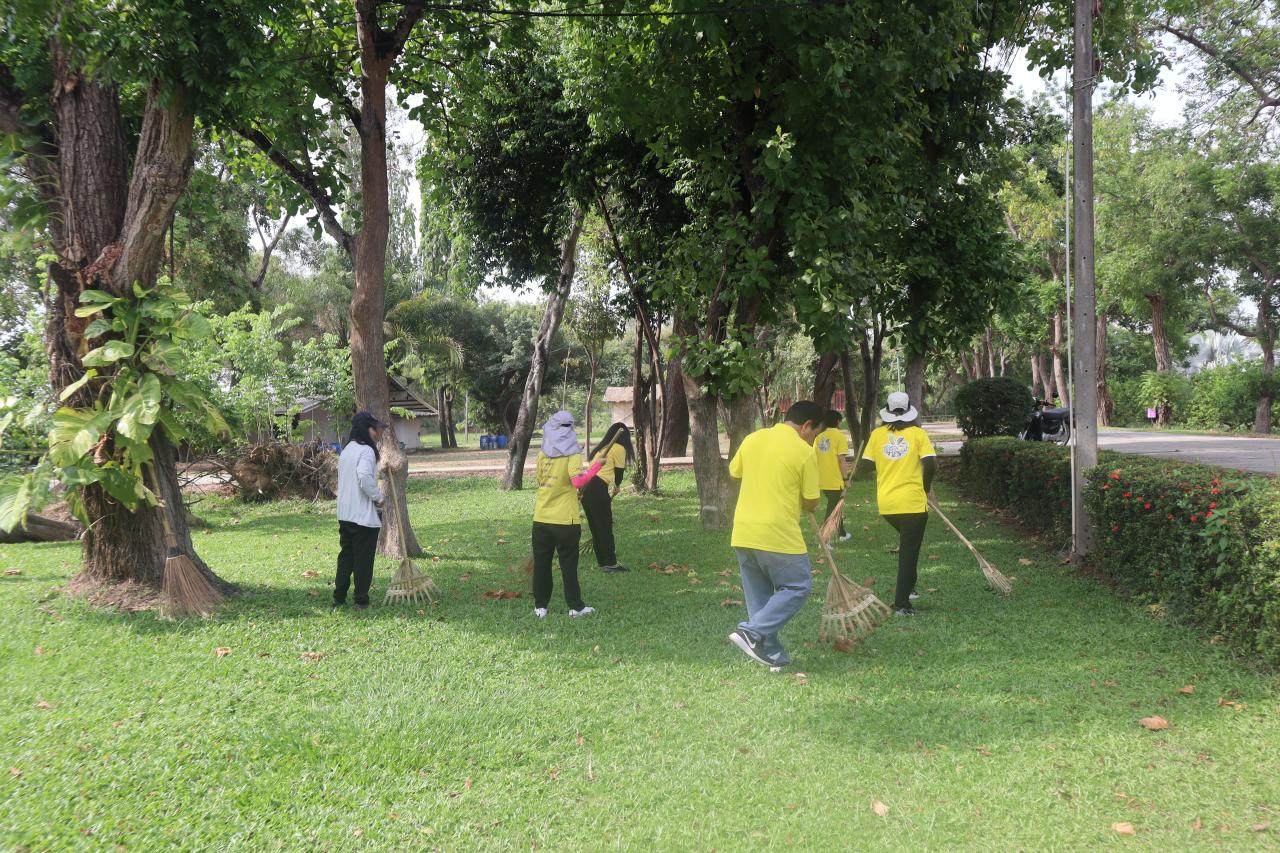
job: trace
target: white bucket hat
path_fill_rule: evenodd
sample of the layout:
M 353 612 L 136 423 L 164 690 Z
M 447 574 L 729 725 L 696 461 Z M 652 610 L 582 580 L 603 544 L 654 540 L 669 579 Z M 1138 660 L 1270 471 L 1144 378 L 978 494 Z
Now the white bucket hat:
M 885 422 L 910 422 L 916 420 L 919 414 L 915 407 L 910 404 L 909 396 L 904 392 L 892 392 L 888 397 L 886 408 L 882 409 L 879 414 L 881 419 Z

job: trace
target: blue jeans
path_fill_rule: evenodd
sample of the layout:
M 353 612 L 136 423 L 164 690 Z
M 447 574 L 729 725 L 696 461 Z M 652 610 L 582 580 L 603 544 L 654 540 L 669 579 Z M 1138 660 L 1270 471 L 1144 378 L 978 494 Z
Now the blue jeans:
M 746 548 L 734 548 L 738 559 L 748 617 L 746 621 L 739 623 L 739 628 L 763 639 L 765 655 L 782 663 L 790 660 L 778 639 L 778 633 L 800 610 L 809 596 L 812 588 L 812 576 L 808 554 L 793 555 Z

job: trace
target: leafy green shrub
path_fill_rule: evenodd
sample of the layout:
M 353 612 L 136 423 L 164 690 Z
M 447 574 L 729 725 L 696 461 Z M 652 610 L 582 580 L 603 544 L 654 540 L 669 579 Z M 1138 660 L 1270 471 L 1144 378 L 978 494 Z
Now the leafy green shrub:
M 1149 404 L 1141 392 L 1141 381 L 1138 377 L 1124 379 L 1109 379 L 1107 385 L 1114 404 L 1114 409 L 1111 425 L 1125 427 L 1147 425 L 1146 410 Z
M 1205 369 L 1191 377 L 1191 395 L 1182 421 L 1197 428 L 1227 430 L 1246 430 L 1252 428 L 1263 379 L 1260 363 L 1233 364 Z
M 1167 409 L 1171 421 L 1182 417 L 1184 407 L 1190 396 L 1190 381 L 1180 374 L 1171 372 L 1165 373 L 1150 371 L 1141 377 L 1139 390 L 1147 406 Z
M 1170 615 L 1206 628 L 1242 652 L 1280 663 L 1280 486 L 1270 479 L 1196 464 L 1102 452 L 1099 466 L 1086 473 L 1085 504 L 1095 526 L 1094 566 L 1143 600 L 1160 603 Z M 1000 438 L 967 441 L 961 453 L 960 479 L 963 489 L 984 501 L 1006 508 L 1024 523 L 1060 542 L 1070 535 L 1070 489 L 1069 450 L 1055 445 Z
M 956 416 L 959 427 L 967 437 L 1015 436 L 1027 426 L 1034 402 L 1029 390 L 1017 380 L 1009 377 L 995 377 L 975 380 L 960 388 L 955 397 Z

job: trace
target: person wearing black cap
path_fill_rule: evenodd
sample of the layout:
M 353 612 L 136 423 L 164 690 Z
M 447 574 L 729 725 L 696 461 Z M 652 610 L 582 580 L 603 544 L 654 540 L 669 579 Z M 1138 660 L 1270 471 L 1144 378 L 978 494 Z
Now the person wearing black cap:
M 377 443 L 381 430 L 387 426 L 365 410 L 353 416 L 349 441 L 340 454 L 338 465 L 337 514 L 339 524 L 340 546 L 333 599 L 334 607 L 344 606 L 353 575 L 355 584 L 354 602 L 356 609 L 368 608 L 374 560 L 381 525 L 380 512 L 385 499 L 377 487 L 376 472 L 378 457 Z

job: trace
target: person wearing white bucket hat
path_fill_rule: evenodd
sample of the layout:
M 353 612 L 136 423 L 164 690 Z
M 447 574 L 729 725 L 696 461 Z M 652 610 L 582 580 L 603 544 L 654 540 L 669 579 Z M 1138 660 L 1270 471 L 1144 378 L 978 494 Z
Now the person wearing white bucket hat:
M 898 573 L 894 607 L 897 614 L 903 616 L 916 615 L 911 602 L 918 597 L 915 590 L 918 571 L 918 559 L 928 518 L 927 496 L 936 472 L 936 453 L 926 432 L 917 423 L 919 414 L 906 393 L 894 392 L 889 395 L 886 407 L 880 411 L 882 425 L 871 433 L 855 476 L 874 472 L 877 483 L 877 507 L 880 515 L 899 532 Z

